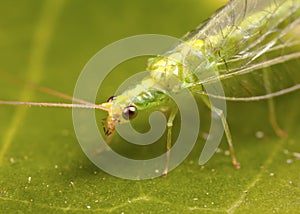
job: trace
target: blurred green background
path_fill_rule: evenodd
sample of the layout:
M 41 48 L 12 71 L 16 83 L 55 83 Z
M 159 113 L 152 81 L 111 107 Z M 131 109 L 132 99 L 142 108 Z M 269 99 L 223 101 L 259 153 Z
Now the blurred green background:
M 237 171 L 231 165 L 229 157 L 222 152 L 214 156 L 204 167 L 200 167 L 197 163 L 204 140 L 201 136 L 208 131 L 209 111 L 200 104 L 201 116 L 201 129 L 198 143 L 190 156 L 166 178 L 160 178 L 144 181 L 128 181 L 113 177 L 96 168 L 84 155 L 77 141 L 72 124 L 71 109 L 0 106 L 0 213 L 77 213 L 88 212 L 111 213 L 232 213 L 272 213 L 295 213 L 300 211 L 300 162 L 292 156 L 292 152 L 300 151 L 299 114 L 299 92 L 275 99 L 280 124 L 289 135 L 282 140 L 275 136 L 268 122 L 267 102 L 251 103 L 228 103 L 228 119 L 232 132 L 238 159 L 242 164 L 242 168 Z M 0 100 L 11 100 L 61 102 L 60 98 L 46 95 L 8 80 L 5 74 L 57 90 L 72 95 L 77 78 L 87 61 L 99 50 L 109 44 L 122 38 L 138 34 L 154 33 L 180 37 L 197 26 L 225 2 L 220 0 L 208 1 L 191 0 L 183 1 L 160 0 L 144 1 L 109 1 L 57 0 L 39 1 L 35 0 L 19 1 L 0 1 Z M 140 58 L 131 63 L 126 63 L 115 69 L 106 80 L 99 94 L 99 102 L 105 101 L 124 79 L 136 72 L 144 70 L 146 59 Z M 116 137 L 112 143 L 115 148 L 123 139 Z M 260 140 L 254 135 L 258 131 L 264 132 L 264 137 Z M 224 152 L 227 148 L 225 139 L 221 146 Z M 163 149 L 165 140 L 162 138 L 159 148 Z M 105 113 L 99 113 L 99 118 L 105 117 Z

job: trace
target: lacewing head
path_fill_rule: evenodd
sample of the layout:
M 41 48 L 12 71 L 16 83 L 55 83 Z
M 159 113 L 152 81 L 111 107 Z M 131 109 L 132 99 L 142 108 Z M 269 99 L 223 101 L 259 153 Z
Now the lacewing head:
M 132 103 L 128 102 L 128 97 L 125 97 L 121 95 L 121 96 L 117 97 L 113 96 L 108 99 L 107 102 L 99 105 L 99 109 L 103 110 L 108 111 L 108 115 L 106 119 L 104 119 L 102 123 L 104 132 L 107 138 L 107 143 L 109 143 L 115 131 L 115 127 L 120 124 L 128 122 L 137 116 L 138 110 L 136 106 Z

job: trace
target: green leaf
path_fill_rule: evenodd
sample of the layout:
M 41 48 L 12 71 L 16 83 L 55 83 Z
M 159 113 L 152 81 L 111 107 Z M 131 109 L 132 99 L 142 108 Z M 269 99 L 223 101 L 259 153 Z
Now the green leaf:
M 201 113 L 201 127 L 199 139 L 193 151 L 183 163 L 165 177 L 142 181 L 134 181 L 119 179 L 105 173 L 93 165 L 83 153 L 76 138 L 73 128 L 71 110 L 51 108 L 0 106 L 0 213 L 77 213 L 88 212 L 111 213 L 283 213 L 295 213 L 300 211 L 300 162 L 292 153 L 300 151 L 299 98 L 299 91 L 276 99 L 276 110 L 280 126 L 288 133 L 287 137 L 281 139 L 275 136 L 268 121 L 267 102 L 243 103 L 228 103 L 228 120 L 233 136 L 237 157 L 242 165 L 241 170 L 235 170 L 231 164 L 230 157 L 226 156 L 227 145 L 225 139 L 221 146 L 222 152 L 218 153 L 203 167 L 197 164 L 204 142 L 202 135 L 209 129 L 209 113 L 203 106 L 199 106 Z M 0 100 L 13 100 L 51 102 L 64 102 L 62 99 L 41 93 L 10 80 L 7 75 L 71 94 L 79 74 L 86 63 L 96 52 L 110 43 L 127 36 L 143 33 L 160 33 L 179 37 L 196 26 L 218 8 L 222 2 L 207 3 L 200 1 L 158 1 L 88 1 L 62 1 L 58 0 L 38 1 L 1 1 L 0 6 L 1 18 L 0 23 L 0 55 Z M 100 91 L 99 102 L 104 102 L 126 77 L 145 68 L 145 57 L 121 65 L 110 74 Z M 116 137 L 112 143 L 113 147 L 124 149 L 121 138 Z M 162 139 L 158 144 L 158 149 L 164 149 L 166 140 Z M 259 131 L 265 134 L 261 139 L 254 135 Z M 105 114 L 100 112 L 98 118 L 104 118 Z

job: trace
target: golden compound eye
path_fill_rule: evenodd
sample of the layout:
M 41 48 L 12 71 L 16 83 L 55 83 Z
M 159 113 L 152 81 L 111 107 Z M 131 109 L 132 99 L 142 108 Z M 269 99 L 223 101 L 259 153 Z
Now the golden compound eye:
M 108 98 L 107 101 L 108 102 L 112 102 L 116 97 L 117 96 L 112 96 Z
M 131 105 L 128 106 L 123 109 L 123 111 L 122 115 L 124 119 L 129 120 L 130 120 L 136 117 L 138 112 L 137 108 L 135 107 L 137 106 Z

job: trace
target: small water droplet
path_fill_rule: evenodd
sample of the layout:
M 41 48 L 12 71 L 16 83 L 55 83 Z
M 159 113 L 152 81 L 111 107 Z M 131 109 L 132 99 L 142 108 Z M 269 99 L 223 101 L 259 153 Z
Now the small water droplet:
M 13 157 L 12 156 L 9 160 L 11 164 L 15 163 L 15 161 Z
M 217 148 L 216 151 L 216 153 L 221 153 L 222 151 L 222 149 L 221 148 Z
M 230 152 L 231 151 L 228 150 L 224 151 L 224 154 L 227 156 L 231 155 L 230 154 Z
M 296 152 L 294 152 L 293 155 L 296 159 L 300 160 L 300 153 Z
M 284 148 L 283 153 L 287 155 L 288 153 L 289 155 L 289 152 L 286 148 L 285 150 Z
M 202 136 L 203 139 L 206 140 L 208 139 L 209 135 L 208 133 L 203 133 Z
M 257 131 L 255 134 L 256 138 L 259 138 L 260 139 L 264 137 L 264 132 L 260 131 Z

